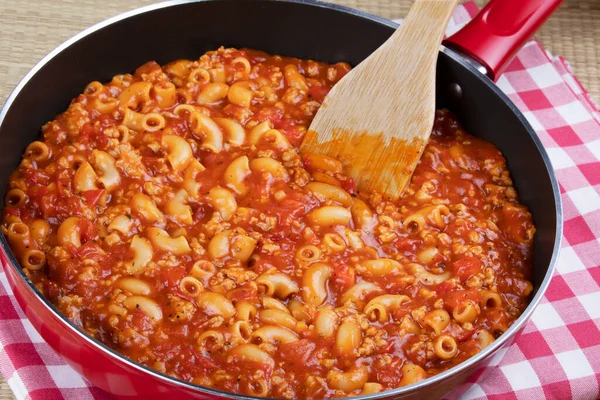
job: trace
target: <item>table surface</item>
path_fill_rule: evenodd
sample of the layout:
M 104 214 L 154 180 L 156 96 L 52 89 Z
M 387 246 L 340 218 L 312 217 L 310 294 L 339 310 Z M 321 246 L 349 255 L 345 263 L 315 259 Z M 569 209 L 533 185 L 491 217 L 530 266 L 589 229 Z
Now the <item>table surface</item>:
M 17 2 L 10 0 L 0 0 L 0 104 L 2 104 L 18 82 L 35 63 L 56 46 L 83 29 L 106 18 L 137 7 L 153 3 L 153 0 L 130 0 L 126 2 L 121 0 L 21 0 Z M 600 20 L 600 0 L 567 0 L 549 20 L 536 36 L 551 53 L 564 56 L 574 68 L 575 73 L 595 101 L 600 101 L 600 42 L 596 38 L 600 37 L 600 24 L 593 22 Z M 402 18 L 410 8 L 411 0 L 331 0 L 332 2 L 349 6 L 391 19 Z M 0 376 L 0 400 L 15 399 L 5 381 Z M 481 7 L 487 0 L 474 0 Z

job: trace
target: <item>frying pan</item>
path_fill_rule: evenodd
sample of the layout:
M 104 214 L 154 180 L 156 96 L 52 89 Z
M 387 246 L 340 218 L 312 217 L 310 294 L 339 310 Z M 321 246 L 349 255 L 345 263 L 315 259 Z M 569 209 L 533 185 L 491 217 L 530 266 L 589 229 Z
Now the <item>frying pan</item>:
M 18 164 L 26 146 L 39 137 L 41 126 L 66 109 L 71 99 L 77 96 L 90 80 L 109 81 L 113 75 L 133 70 L 147 61 L 154 60 L 161 64 L 180 58 L 195 58 L 209 50 L 224 46 L 256 48 L 270 53 L 313 59 L 332 63 L 343 61 L 356 65 L 388 38 L 396 27 L 394 23 L 356 10 L 312 0 L 176 0 L 135 10 L 103 22 L 79 34 L 56 49 L 35 66 L 19 84 L 7 101 L 0 115 L 0 196 L 3 200 L 10 173 Z M 556 262 L 562 230 L 561 206 L 558 186 L 547 155 L 532 128 L 515 106 L 485 74 L 496 78 L 506 63 L 535 29 L 559 4 L 561 0 L 493 0 L 465 30 L 449 39 L 440 51 L 437 72 L 437 107 L 450 109 L 468 131 L 498 146 L 505 156 L 522 203 L 531 210 L 537 230 L 534 243 L 533 290 L 532 301 L 520 318 L 496 341 L 474 357 L 440 374 L 409 386 L 361 397 L 365 399 L 439 398 L 489 362 L 493 354 L 516 338 L 540 300 L 550 281 Z M 167 395 L 182 399 L 231 398 L 250 398 L 193 385 L 159 373 L 127 359 L 85 334 L 57 311 L 35 288 L 23 273 L 5 238 L 0 235 L 0 247 L 8 280 L 18 301 L 28 318 L 44 339 L 77 371 L 94 384 L 119 398 L 162 398 Z

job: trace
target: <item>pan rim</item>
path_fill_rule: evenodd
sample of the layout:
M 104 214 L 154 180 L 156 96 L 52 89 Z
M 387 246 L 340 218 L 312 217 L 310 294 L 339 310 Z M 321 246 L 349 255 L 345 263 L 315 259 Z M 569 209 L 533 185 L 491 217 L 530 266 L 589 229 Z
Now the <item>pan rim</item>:
M 549 285 L 555 269 L 561 245 L 563 225 L 562 203 L 558 183 L 548 155 L 539 138 L 525 117 L 512 101 L 491 81 L 455 51 L 442 46 L 440 51 L 460 64 L 473 74 L 508 106 L 528 132 L 543 160 L 551 182 L 556 210 L 556 230 L 553 249 L 548 268 L 537 292 L 521 315 L 504 334 L 485 349 L 454 367 L 414 384 L 373 394 L 350 397 L 354 399 L 373 400 L 406 393 L 429 387 L 470 368 L 494 354 L 519 332 L 524 326 L 541 300 Z M 24 273 L 9 246 L 5 236 L 0 234 L 0 247 L 6 256 L 8 263 L 23 281 L 31 294 L 41 301 L 42 305 L 69 330 L 88 344 L 116 361 L 136 370 L 150 375 L 166 383 L 175 385 L 191 391 L 233 399 L 264 399 L 260 397 L 242 395 L 192 384 L 159 372 L 130 359 L 92 337 L 76 326 L 42 295 Z M 171 0 L 131 10 L 114 16 L 85 29 L 64 42 L 46 55 L 24 76 L 11 93 L 0 111 L 0 127 L 11 106 L 29 81 L 47 64 L 66 49 L 100 30 L 130 18 L 169 7 L 173 7 L 193 3 L 203 3 L 233 0 Z M 328 9 L 348 14 L 375 22 L 396 29 L 397 24 L 389 20 L 349 7 L 328 3 L 318 0 L 261 0 L 270 3 L 285 3 L 298 4 Z M 254 0 L 240 0 L 250 2 Z

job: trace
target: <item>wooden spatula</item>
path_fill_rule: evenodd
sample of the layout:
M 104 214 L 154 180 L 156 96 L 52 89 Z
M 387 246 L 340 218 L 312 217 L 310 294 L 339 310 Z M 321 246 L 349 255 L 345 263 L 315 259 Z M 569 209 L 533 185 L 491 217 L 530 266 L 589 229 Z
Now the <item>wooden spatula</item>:
M 392 199 L 398 199 L 407 185 L 430 135 L 435 115 L 435 93 L 436 65 L 440 44 L 450 17 L 459 0 L 415 0 L 410 12 L 402 24 L 384 44 L 337 83 L 328 94 L 310 127 L 301 146 L 301 152 L 323 154 L 340 160 L 344 164 L 345 172 L 354 178 L 360 190 L 377 191 Z

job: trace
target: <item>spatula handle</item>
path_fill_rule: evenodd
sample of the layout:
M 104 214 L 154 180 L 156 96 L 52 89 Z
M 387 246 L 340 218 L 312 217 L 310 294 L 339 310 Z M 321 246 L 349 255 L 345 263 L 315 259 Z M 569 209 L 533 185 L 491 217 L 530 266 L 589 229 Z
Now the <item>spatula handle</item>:
M 446 46 L 460 51 L 476 60 L 486 67 L 489 77 L 495 81 L 517 52 L 548 18 L 557 7 L 561 4 L 563 0 L 491 0 L 479 13 L 476 17 L 458 32 L 443 42 Z
M 435 42 L 436 46 L 441 42 L 448 22 L 459 0 L 414 0 L 409 12 L 400 27 L 391 37 L 389 41 L 394 42 L 400 42 L 396 44 L 402 46 L 406 45 L 402 41 L 407 39 L 404 33 L 405 30 L 423 34 L 416 35 L 415 40 L 420 41 L 430 41 Z M 413 46 L 420 51 L 425 51 L 418 47 L 422 44 L 417 42 Z M 431 53 L 437 58 L 437 52 Z

